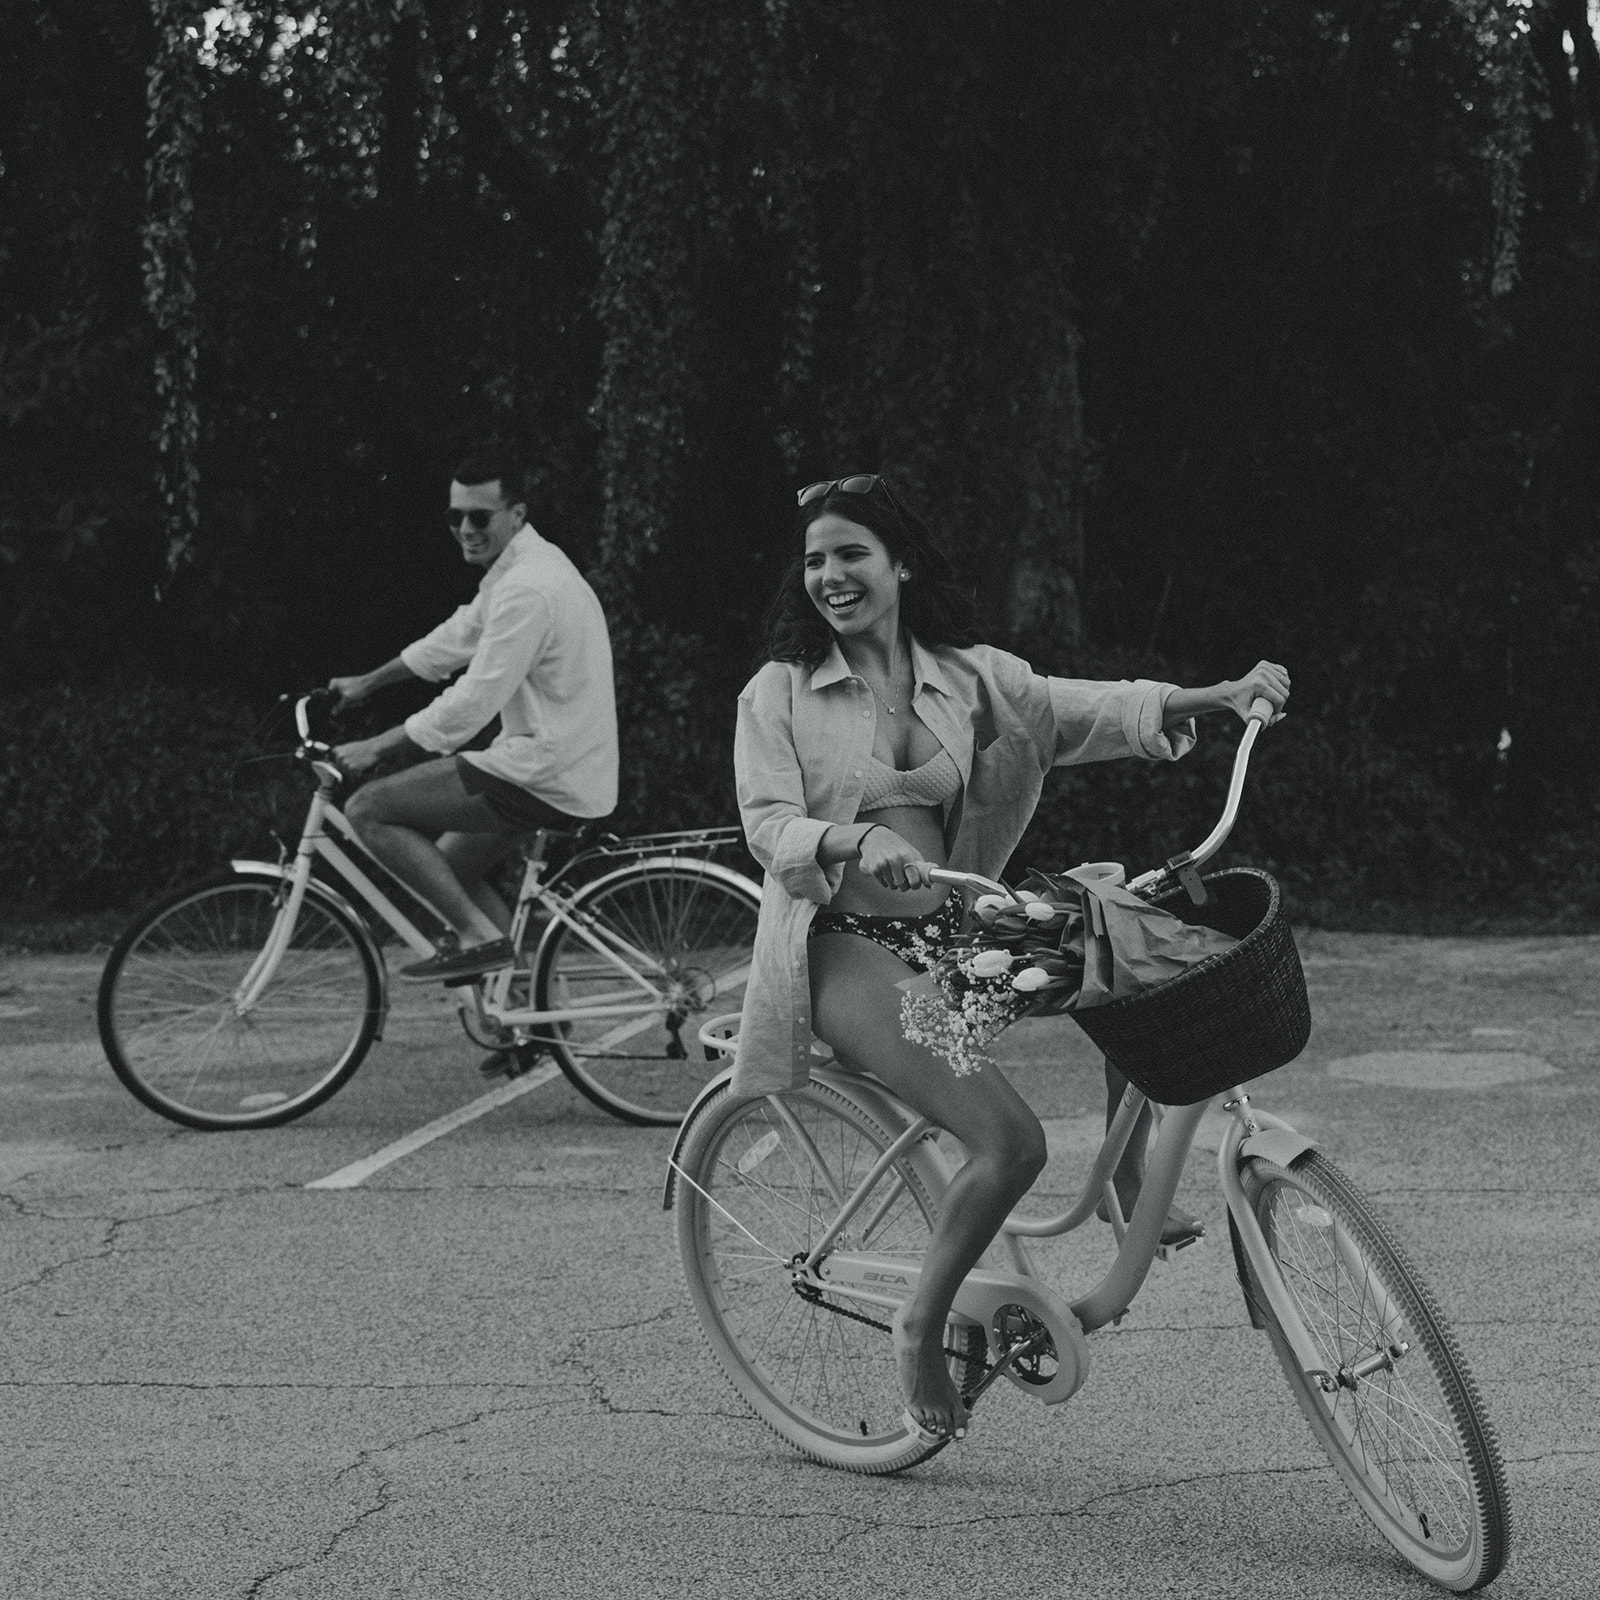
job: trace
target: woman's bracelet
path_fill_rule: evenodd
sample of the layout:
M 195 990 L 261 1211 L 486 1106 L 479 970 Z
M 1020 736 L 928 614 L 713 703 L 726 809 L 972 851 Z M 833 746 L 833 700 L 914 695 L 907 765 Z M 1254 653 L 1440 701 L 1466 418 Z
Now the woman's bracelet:
M 862 849 L 866 838 L 874 828 L 885 828 L 887 825 L 875 823 L 869 824 L 862 834 L 858 836 L 857 845 L 857 859 L 861 859 Z

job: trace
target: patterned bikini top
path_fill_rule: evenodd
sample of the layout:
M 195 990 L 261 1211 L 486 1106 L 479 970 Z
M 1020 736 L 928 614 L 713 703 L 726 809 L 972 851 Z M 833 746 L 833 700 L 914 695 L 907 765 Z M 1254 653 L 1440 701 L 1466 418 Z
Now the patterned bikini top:
M 898 805 L 922 807 L 940 807 L 956 797 L 963 786 L 959 769 L 947 750 L 941 748 L 931 759 L 916 769 L 900 771 L 870 756 L 858 812 L 865 812 Z

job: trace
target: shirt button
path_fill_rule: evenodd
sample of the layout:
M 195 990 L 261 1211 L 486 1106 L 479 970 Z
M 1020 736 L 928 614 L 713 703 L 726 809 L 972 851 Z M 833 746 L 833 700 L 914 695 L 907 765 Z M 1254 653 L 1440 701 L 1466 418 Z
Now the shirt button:
M 864 718 L 868 718 L 871 716 L 871 712 L 870 708 L 866 710 L 864 710 L 862 714 Z
M 853 776 L 856 778 L 861 778 L 863 774 L 861 769 L 854 769 Z

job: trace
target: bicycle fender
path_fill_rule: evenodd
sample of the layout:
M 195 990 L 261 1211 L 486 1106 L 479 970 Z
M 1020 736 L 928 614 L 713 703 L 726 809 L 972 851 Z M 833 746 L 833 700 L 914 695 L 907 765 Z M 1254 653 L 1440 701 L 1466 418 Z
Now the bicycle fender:
M 860 1110 L 882 1123 L 892 1136 L 898 1136 L 915 1118 L 880 1082 L 866 1073 L 833 1066 L 816 1065 L 809 1074 L 814 1080 L 822 1082 L 853 1101 Z M 955 1168 L 934 1137 L 939 1130 L 935 1129 L 914 1147 L 913 1160 L 932 1163 L 940 1193 L 953 1176 Z
M 811 1076 L 852 1101 L 862 1112 L 881 1123 L 894 1138 L 908 1126 L 906 1110 L 867 1075 L 819 1066 L 812 1068 Z M 730 1065 L 704 1084 L 679 1127 L 669 1159 L 663 1190 L 662 1210 L 674 1209 L 678 1164 L 692 1126 L 700 1110 L 731 1083 L 733 1069 Z M 935 1185 L 942 1190 L 952 1175 L 951 1163 L 931 1138 L 920 1141 L 909 1159 L 932 1166 Z
M 372 936 L 366 920 L 343 895 L 318 879 L 313 878 L 308 881 L 306 891 L 308 897 L 318 898 L 345 914 L 365 941 L 374 960 L 379 978 L 380 994 L 380 1010 L 374 1041 L 382 1041 L 389 1008 L 388 975 L 387 965 Z M 285 880 L 291 876 L 291 870 L 278 863 L 235 858 L 229 862 L 229 868 L 241 876 Z
M 676 1180 L 681 1155 L 693 1124 L 701 1108 L 712 1098 L 724 1090 L 730 1082 L 733 1069 L 730 1065 L 711 1078 L 698 1093 L 678 1128 L 665 1175 L 662 1203 L 662 1210 L 667 1211 L 674 1209 Z
M 1292 1129 L 1285 1128 L 1265 1128 L 1247 1136 L 1240 1145 L 1239 1156 L 1240 1161 L 1253 1157 L 1263 1158 L 1287 1170 L 1303 1155 L 1317 1147 L 1316 1141 Z
M 632 860 L 578 886 L 570 891 L 573 906 L 581 910 L 585 901 L 601 890 L 644 870 L 683 869 L 695 864 L 703 876 L 747 892 L 759 903 L 762 888 L 742 874 L 703 857 L 650 856 Z M 560 918 L 552 918 L 544 927 L 530 965 L 530 970 L 538 972 L 546 948 L 563 926 Z

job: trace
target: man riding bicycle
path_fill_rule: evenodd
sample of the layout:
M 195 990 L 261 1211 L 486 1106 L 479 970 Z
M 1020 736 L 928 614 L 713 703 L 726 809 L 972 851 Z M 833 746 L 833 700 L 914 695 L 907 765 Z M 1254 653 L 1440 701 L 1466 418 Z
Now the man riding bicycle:
M 518 836 L 539 828 L 574 828 L 614 810 L 618 789 L 618 743 L 610 641 L 600 601 L 571 560 L 527 523 L 522 465 L 508 449 L 491 443 L 473 450 L 455 469 L 446 518 L 466 561 L 485 569 L 476 597 L 390 662 L 366 674 L 329 680 L 342 708 L 360 703 L 384 687 L 414 679 L 441 682 L 466 669 L 427 706 L 380 735 L 336 746 L 340 764 L 355 776 L 402 752 L 428 752 L 435 758 L 372 781 L 352 795 L 345 814 L 375 857 L 438 911 L 450 926 L 431 959 L 401 969 L 401 976 L 415 981 L 471 976 L 509 963 L 510 911 L 486 876 L 515 849 Z M 502 727 L 488 748 L 454 754 L 498 714 Z

